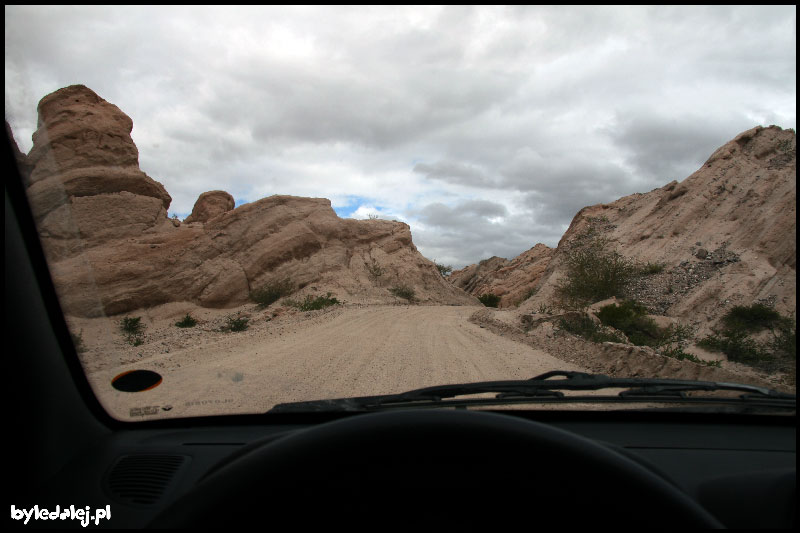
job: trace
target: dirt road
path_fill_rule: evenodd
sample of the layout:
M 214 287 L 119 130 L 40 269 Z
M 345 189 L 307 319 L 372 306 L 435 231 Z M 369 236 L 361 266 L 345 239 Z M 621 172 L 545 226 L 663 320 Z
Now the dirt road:
M 120 418 L 162 416 L 194 416 L 206 413 L 237 412 L 262 412 L 281 402 L 401 392 L 409 389 L 447 383 L 507 379 L 526 379 L 553 369 L 582 370 L 541 351 L 501 337 L 467 321 L 476 307 L 428 306 L 377 306 L 340 309 L 315 318 L 279 326 L 265 322 L 240 333 L 197 332 L 183 333 L 166 321 L 162 324 L 154 322 L 147 344 L 169 349 L 169 353 L 142 354 L 139 361 L 97 371 L 89 375 L 100 391 L 101 401 Z M 163 383 L 152 390 L 138 393 L 122 393 L 110 387 L 110 380 L 120 372 L 138 368 L 155 370 L 163 375 Z

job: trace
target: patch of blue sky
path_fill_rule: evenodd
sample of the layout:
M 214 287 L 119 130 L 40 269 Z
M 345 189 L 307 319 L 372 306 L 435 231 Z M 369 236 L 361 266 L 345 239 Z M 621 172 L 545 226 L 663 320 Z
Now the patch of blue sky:
M 387 207 L 375 203 L 374 199 L 355 195 L 348 195 L 332 201 L 332 206 L 334 210 L 340 218 L 365 218 L 362 214 L 366 211 L 376 214 L 384 213 L 389 211 Z

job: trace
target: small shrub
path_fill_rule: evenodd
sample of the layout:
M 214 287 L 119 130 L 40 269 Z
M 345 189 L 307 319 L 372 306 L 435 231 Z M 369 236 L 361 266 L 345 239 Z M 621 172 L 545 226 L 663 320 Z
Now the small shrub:
M 188 312 L 185 317 L 181 320 L 174 324 L 181 328 L 188 328 L 193 327 L 198 323 Z
M 341 304 L 336 298 L 331 296 L 332 293 L 328 292 L 326 296 L 319 296 L 315 298 L 308 294 L 303 301 L 299 302 L 295 300 L 285 300 L 283 304 L 290 306 L 295 307 L 304 312 L 322 309 L 331 306 Z
M 478 299 L 484 306 L 489 307 L 497 308 L 501 299 L 500 296 L 491 293 L 487 293 L 479 296 L 478 295 Z
M 701 347 L 726 354 L 729 360 L 757 366 L 782 358 L 790 357 L 796 360 L 796 323 L 793 318 L 781 316 L 777 311 L 764 304 L 754 304 L 750 306 L 736 306 L 726 313 L 721 320 L 722 328 L 698 342 Z M 760 343 L 749 335 L 764 329 L 770 329 L 773 335 L 772 340 L 766 343 Z
M 767 328 L 771 328 L 778 325 L 781 320 L 781 316 L 777 311 L 766 305 L 757 303 L 750 306 L 737 306 L 733 308 L 724 315 L 722 321 L 727 329 L 736 329 L 754 332 Z
M 257 304 L 259 308 L 263 308 L 267 307 L 281 298 L 290 294 L 294 291 L 294 284 L 287 278 L 270 282 L 265 284 L 259 289 L 255 290 L 250 293 L 250 298 Z
M 794 149 L 793 148 L 793 144 L 794 144 L 792 139 L 785 139 L 778 142 L 778 149 L 782 152 L 789 152 Z
M 436 267 L 439 272 L 443 277 L 447 277 L 453 271 L 453 267 L 449 265 L 445 265 L 437 263 L 434 259 L 434 263 Z
M 370 263 L 365 263 L 365 265 L 371 278 L 376 281 L 386 272 L 380 265 L 379 266 L 373 257 Z
M 698 342 L 698 346 L 714 351 L 718 351 L 726 354 L 729 360 L 742 363 L 751 364 L 755 364 L 766 361 L 771 358 L 761 345 L 749 336 L 747 332 L 743 331 L 738 331 L 726 330 L 721 333 L 717 333 L 710 335 Z
M 402 298 L 407 300 L 411 302 L 415 301 L 415 293 L 414 289 L 409 287 L 405 285 L 401 285 L 390 288 L 389 291 L 396 297 Z
M 552 314 L 553 310 L 551 306 L 547 305 L 548 304 L 541 303 L 538 308 L 538 313 L 543 314 Z
M 674 326 L 674 324 L 662 330 L 659 341 L 659 345 L 661 346 L 673 344 L 682 345 L 693 338 L 693 332 L 691 327 L 679 324 Z
M 134 346 L 138 346 L 144 343 L 144 330 L 145 326 L 141 322 L 141 317 L 132 317 L 128 316 L 123 318 L 120 324 L 120 328 L 128 343 Z
M 655 347 L 663 344 L 663 333 L 653 320 L 646 316 L 646 309 L 641 305 L 632 301 L 625 301 L 618 306 L 614 304 L 602 307 L 597 316 L 604 325 L 610 326 L 624 333 L 633 344 Z
M 556 294 L 563 308 L 576 308 L 615 296 L 622 296 L 625 290 L 635 276 L 637 271 L 633 263 L 612 249 L 608 240 L 596 236 L 590 232 L 587 236 L 589 240 L 566 252 L 564 258 L 566 274 L 559 282 L 556 288 Z
M 143 332 L 144 326 L 141 322 L 141 317 L 132 317 L 128 316 L 123 318 L 120 324 L 120 326 L 123 332 L 130 335 L 134 335 L 139 334 Z
M 617 334 L 604 328 L 598 324 L 589 317 L 584 315 L 580 317 L 562 317 L 558 323 L 560 328 L 568 332 L 579 336 L 593 342 L 616 342 L 620 343 L 625 342 L 623 338 Z
M 700 359 L 692 354 L 685 352 L 681 346 L 661 350 L 661 354 L 667 357 L 670 357 L 679 360 L 688 360 L 697 364 L 705 365 L 706 366 L 721 367 L 721 361 L 708 361 Z
M 222 331 L 231 332 L 238 332 L 243 331 L 248 329 L 249 318 L 245 317 L 240 317 L 237 315 L 236 317 L 232 316 L 227 317 L 227 322 L 226 326 L 223 326 Z
M 653 275 L 658 274 L 664 271 L 665 267 L 665 263 L 651 263 L 649 262 L 641 267 L 639 271 L 641 275 Z

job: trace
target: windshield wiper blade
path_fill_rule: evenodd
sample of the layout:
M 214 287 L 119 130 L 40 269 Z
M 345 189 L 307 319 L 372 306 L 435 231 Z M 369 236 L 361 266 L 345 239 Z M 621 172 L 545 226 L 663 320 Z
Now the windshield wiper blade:
M 310 401 L 279 404 L 272 408 L 270 412 L 330 411 L 360 411 L 378 409 L 384 406 L 410 405 L 418 402 L 441 403 L 446 398 L 487 393 L 497 393 L 495 399 L 544 398 L 556 398 L 568 400 L 561 390 L 584 391 L 617 388 L 625 389 L 617 395 L 621 400 L 645 397 L 654 399 L 685 396 L 686 392 L 701 391 L 739 391 L 745 393 L 738 398 L 742 400 L 765 399 L 795 402 L 795 395 L 789 394 L 758 386 L 736 383 L 650 378 L 615 378 L 604 375 L 570 371 L 551 371 L 526 380 L 487 381 L 471 383 L 443 385 L 422 388 L 396 394 Z M 576 401 L 587 397 L 575 397 Z M 559 377 L 565 379 L 551 379 Z

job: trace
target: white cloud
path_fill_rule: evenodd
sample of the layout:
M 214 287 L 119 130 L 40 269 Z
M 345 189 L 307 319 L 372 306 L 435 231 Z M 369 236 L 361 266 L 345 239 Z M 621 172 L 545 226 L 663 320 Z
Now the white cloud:
M 553 246 L 579 207 L 650 189 L 694 171 L 716 147 L 757 123 L 796 127 L 796 8 L 792 6 L 558 7 L 447 6 L 443 7 L 143 7 L 5 6 L 6 114 L 22 150 L 30 149 L 38 99 L 63 86 L 82 82 L 131 116 L 142 169 L 167 187 L 174 200 L 170 211 L 188 212 L 203 191 L 224 188 L 240 202 L 278 193 L 328 198 L 359 216 L 372 213 L 409 221 L 416 246 L 428 256 L 460 266 L 493 255 L 512 257 L 541 241 Z

